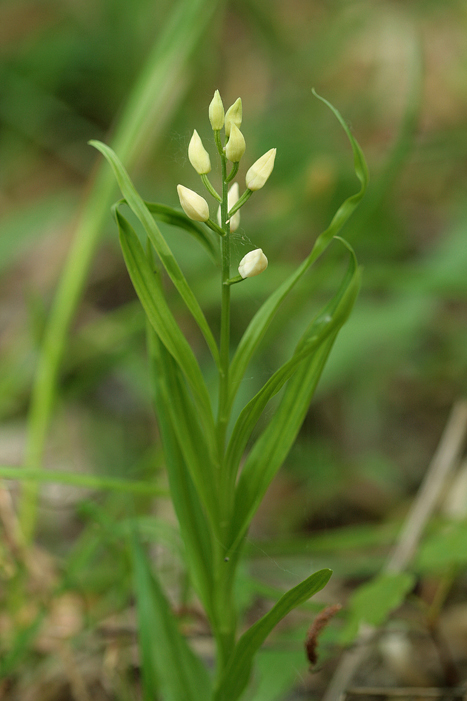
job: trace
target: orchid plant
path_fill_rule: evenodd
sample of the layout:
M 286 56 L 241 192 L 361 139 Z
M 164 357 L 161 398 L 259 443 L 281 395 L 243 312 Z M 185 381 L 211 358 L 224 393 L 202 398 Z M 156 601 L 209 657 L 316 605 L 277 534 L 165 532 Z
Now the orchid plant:
M 288 454 L 296 438 L 337 335 L 351 312 L 360 285 L 360 273 L 352 247 L 337 235 L 364 195 L 368 178 L 364 155 L 336 108 L 320 97 L 336 116 L 348 136 L 353 151 L 355 171 L 362 188 L 344 202 L 299 267 L 275 289 L 250 320 L 236 349 L 230 346 L 230 304 L 237 285 L 265 271 L 269 262 L 260 247 L 248 252 L 238 264 L 238 274 L 232 276 L 232 235 L 240 225 L 240 210 L 251 196 L 263 188 L 273 172 L 276 151 L 273 147 L 248 169 L 242 194 L 236 177 L 247 146 L 242 131 L 242 103 L 240 98 L 225 112 L 218 90 L 208 109 L 221 176 L 218 189 L 210 182 L 211 159 L 196 129 L 188 146 L 188 158 L 219 211 L 215 218 L 205 198 L 180 184 L 177 189 L 182 211 L 142 200 L 116 154 L 102 142 L 91 142 L 109 161 L 124 197 L 113 208 L 125 263 L 147 318 L 147 341 L 156 412 L 174 508 L 178 518 L 191 583 L 204 608 L 211 627 L 216 649 L 215 673 L 211 674 L 181 633 L 159 581 L 137 537 L 133 538 L 134 569 L 145 698 L 154 699 L 160 695 L 171 701 L 234 701 L 242 695 L 250 681 L 255 654 L 280 619 L 324 587 L 332 573 L 327 568 L 314 573 L 282 596 L 271 610 L 240 636 L 234 589 L 242 548 L 249 525 L 272 480 Z M 282 302 L 334 239 L 348 257 L 348 266 L 339 288 L 325 306 L 314 316 L 298 340 L 292 357 L 272 374 L 263 386 L 238 413 L 233 411 L 237 391 L 252 358 Z M 157 219 L 183 229 L 204 247 L 212 263 L 219 265 L 220 338 L 216 340 L 201 307 L 159 227 Z M 164 278 L 167 274 L 205 339 L 218 375 L 217 402 L 212 402 L 200 365 L 166 301 Z M 270 399 L 285 388 L 274 413 L 254 441 L 250 438 Z M 120 209 L 127 204 L 142 225 L 146 238 L 146 247 Z

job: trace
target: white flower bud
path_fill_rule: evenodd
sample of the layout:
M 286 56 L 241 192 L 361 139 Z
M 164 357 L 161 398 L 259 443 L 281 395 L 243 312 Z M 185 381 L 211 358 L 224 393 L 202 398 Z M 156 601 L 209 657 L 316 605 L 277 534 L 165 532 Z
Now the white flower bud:
M 268 265 L 268 261 L 262 250 L 263 249 L 255 249 L 244 256 L 239 265 L 239 273 L 242 278 L 246 278 L 256 276 L 265 270 Z
M 209 173 L 211 170 L 211 166 L 209 154 L 205 149 L 199 136 L 196 130 L 194 130 L 188 149 L 188 155 L 190 162 L 197 173 L 201 175 Z
M 209 109 L 209 119 L 211 123 L 212 129 L 215 131 L 222 129 L 224 122 L 224 109 L 222 101 L 220 94 L 218 90 L 216 90 L 213 98 L 210 104 Z
M 239 187 L 237 182 L 232 184 L 229 190 L 227 200 L 228 198 L 228 210 L 229 212 L 239 199 Z M 240 209 L 230 218 L 230 231 L 231 233 L 235 232 L 238 228 L 240 223 Z M 219 226 L 222 226 L 221 215 L 221 209 L 219 206 L 217 219 Z
M 225 148 L 225 152 L 228 160 L 234 163 L 238 163 L 244 154 L 246 148 L 246 144 L 243 135 L 235 123 L 232 122 L 229 140 Z
M 242 122 L 242 102 L 240 97 L 235 102 L 227 111 L 225 118 L 225 132 L 226 136 L 230 136 L 231 126 L 233 123 L 239 128 Z
M 273 169 L 276 153 L 276 149 L 274 148 L 268 151 L 251 166 L 246 175 L 246 187 L 251 190 L 254 191 L 261 189 L 264 185 L 269 177 Z
M 209 209 L 208 204 L 204 198 L 203 198 L 195 192 L 179 184 L 177 187 L 178 194 L 182 208 L 187 216 L 194 221 L 204 222 L 208 220 L 209 216 Z

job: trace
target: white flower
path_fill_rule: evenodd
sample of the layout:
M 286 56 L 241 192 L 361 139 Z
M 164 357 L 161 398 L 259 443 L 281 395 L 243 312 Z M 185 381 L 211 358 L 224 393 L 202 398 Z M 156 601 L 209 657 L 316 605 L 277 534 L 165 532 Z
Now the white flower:
M 274 148 L 268 151 L 251 166 L 246 175 L 246 187 L 251 190 L 254 191 L 261 189 L 264 185 L 269 177 L 273 169 L 276 153 L 276 149 Z
M 238 163 L 244 154 L 245 153 L 246 145 L 243 135 L 237 126 L 232 122 L 231 127 L 229 140 L 225 148 L 225 152 L 228 160 L 234 163 Z
M 239 199 L 239 186 L 237 182 L 234 182 L 230 188 L 228 194 L 228 210 L 229 212 Z M 235 232 L 238 228 L 240 223 L 240 209 L 230 218 L 230 231 L 231 233 Z M 221 216 L 221 208 L 219 207 L 217 216 L 219 225 L 220 227 L 222 225 Z
M 191 219 L 195 221 L 206 222 L 209 217 L 209 209 L 208 204 L 204 198 L 203 198 L 195 192 L 179 184 L 177 186 L 177 190 L 181 205 L 186 215 Z
M 242 278 L 246 278 L 256 276 L 265 270 L 268 265 L 268 261 L 262 250 L 263 249 L 255 249 L 244 256 L 240 262 L 238 270 Z
M 213 131 L 217 131 L 223 128 L 224 122 L 224 109 L 222 101 L 220 94 L 218 90 L 216 90 L 213 98 L 210 104 L 209 109 L 209 117 Z
M 196 130 L 194 130 L 188 149 L 188 155 L 190 162 L 196 171 L 200 175 L 209 173 L 211 170 L 211 166 L 209 154 L 204 147 L 200 138 Z
M 242 102 L 240 97 L 235 102 L 227 111 L 225 118 L 225 132 L 226 136 L 230 136 L 231 126 L 233 123 L 239 128 L 242 122 Z

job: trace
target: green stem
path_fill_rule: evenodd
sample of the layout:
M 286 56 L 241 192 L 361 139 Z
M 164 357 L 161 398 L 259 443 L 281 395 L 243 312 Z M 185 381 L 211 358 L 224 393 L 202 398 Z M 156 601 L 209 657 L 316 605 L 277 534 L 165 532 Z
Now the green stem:
M 250 197 L 253 193 L 253 191 L 247 188 L 232 208 L 228 213 L 229 220 L 240 208 L 241 208 Z
M 229 352 L 230 342 L 230 286 L 223 284 L 230 279 L 230 226 L 227 222 L 228 216 L 226 169 L 226 158 L 222 154 L 222 167 L 223 197 L 221 205 L 221 224 L 224 235 L 221 241 L 222 276 L 221 295 L 221 320 L 220 343 L 220 365 L 219 388 L 218 421 L 218 445 L 220 460 L 224 458 L 225 440 L 228 418 L 227 411 L 230 356 Z
M 201 179 L 204 185 L 210 194 L 220 203 L 222 202 L 222 198 L 221 197 L 214 188 L 211 183 L 207 175 L 208 174 L 201 174 Z
M 244 278 L 240 275 L 234 276 L 236 277 L 231 278 L 224 283 L 224 285 L 230 286 L 234 284 L 236 284 L 243 281 L 246 278 Z
M 220 130 L 215 130 L 214 132 L 214 136 L 216 145 L 218 152 L 222 159 L 225 155 L 224 153 L 220 135 Z
M 237 163 L 234 163 L 231 171 L 227 177 L 226 182 L 228 183 L 232 181 L 235 177 L 238 171 L 239 167 L 239 162 L 235 162 Z
M 218 133 L 215 133 L 222 164 L 222 184 L 221 223 L 224 235 L 221 239 L 222 274 L 221 287 L 221 316 L 219 390 L 217 429 L 219 464 L 218 489 L 221 519 L 219 526 L 220 538 L 213 538 L 214 572 L 213 631 L 216 639 L 217 657 L 217 674 L 221 675 L 227 664 L 235 643 L 236 615 L 233 592 L 235 562 L 226 559 L 225 544 L 227 540 L 231 515 L 232 496 L 228 490 L 228 475 L 225 468 L 225 451 L 226 435 L 229 418 L 229 377 L 230 355 L 230 286 L 226 283 L 230 278 L 230 225 L 228 221 L 228 203 L 227 160 L 223 152 Z
M 211 219 L 210 218 L 205 222 L 208 227 L 216 233 L 223 237 L 225 236 L 225 231 L 219 226 Z

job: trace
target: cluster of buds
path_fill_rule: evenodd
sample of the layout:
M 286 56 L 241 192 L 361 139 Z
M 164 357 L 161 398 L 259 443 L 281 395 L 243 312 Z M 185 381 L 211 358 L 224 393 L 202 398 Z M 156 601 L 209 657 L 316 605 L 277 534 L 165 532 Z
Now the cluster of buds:
M 194 221 L 203 222 L 223 237 L 238 230 L 240 222 L 240 208 L 253 193 L 263 187 L 273 170 L 276 152 L 275 148 L 269 150 L 248 169 L 245 180 L 246 188 L 240 197 L 238 182 L 233 183 L 227 194 L 227 207 L 228 217 L 226 222 L 222 221 L 220 205 L 216 223 L 210 218 L 209 205 L 205 199 L 192 190 L 181 185 L 176 186 L 181 206 L 187 216 Z M 233 164 L 229 176 L 225 176 L 223 192 L 225 196 L 227 182 L 232 181 L 238 171 L 240 161 L 245 153 L 246 147 L 245 139 L 240 129 L 242 122 L 242 103 L 239 97 L 225 114 L 223 104 L 218 90 L 216 90 L 209 107 L 209 119 L 213 130 L 218 151 L 223 161 L 223 171 L 225 175 L 227 161 Z M 211 162 L 209 154 L 203 144 L 198 132 L 194 130 L 188 149 L 188 155 L 191 165 L 200 176 L 205 186 L 212 196 L 222 205 L 223 198 L 218 194 L 207 177 L 211 170 Z M 267 267 L 267 259 L 261 249 L 257 249 L 247 254 L 240 262 L 238 278 L 231 279 L 235 282 L 257 275 Z M 223 146 L 220 134 L 223 127 L 226 139 Z

